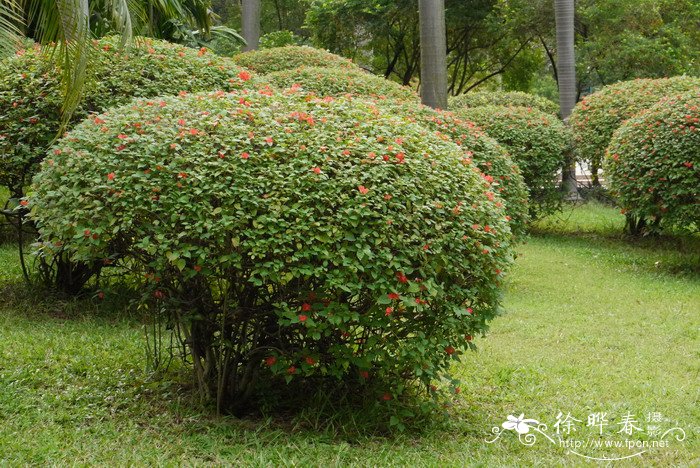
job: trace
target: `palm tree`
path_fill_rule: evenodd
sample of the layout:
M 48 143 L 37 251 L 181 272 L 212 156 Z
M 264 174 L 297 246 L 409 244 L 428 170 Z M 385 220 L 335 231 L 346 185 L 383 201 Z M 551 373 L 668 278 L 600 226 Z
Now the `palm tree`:
M 14 50 L 23 37 L 30 38 L 42 44 L 55 44 L 54 58 L 60 61 L 66 90 L 64 113 L 67 119 L 78 104 L 85 75 L 90 59 L 92 43 L 91 38 L 117 32 L 121 34 L 125 44 L 135 34 L 155 37 L 178 42 L 199 42 L 199 38 L 210 34 L 212 17 L 207 0 L 161 0 L 156 2 L 143 0 L 1 0 L 0 5 L 0 53 Z
M 261 4 L 260 0 L 242 0 L 242 35 L 246 42 L 244 49 L 246 51 L 258 49 L 260 37 L 261 11 Z
M 421 81 L 420 85 L 421 99 L 424 104 L 433 108 L 447 109 L 447 89 L 446 36 L 444 0 L 419 0 L 419 14 L 421 57 Z
M 575 0 L 554 0 L 556 27 L 557 61 L 559 96 L 561 117 L 566 124 L 576 102 L 576 74 L 575 65 L 574 32 Z M 571 150 L 562 169 L 562 189 L 567 200 L 575 200 L 579 199 L 577 187 L 575 158 Z

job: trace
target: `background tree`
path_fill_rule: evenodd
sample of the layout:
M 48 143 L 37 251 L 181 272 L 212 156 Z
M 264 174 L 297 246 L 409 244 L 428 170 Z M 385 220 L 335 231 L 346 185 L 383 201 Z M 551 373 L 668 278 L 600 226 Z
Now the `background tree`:
M 554 0 L 556 24 L 557 54 L 557 62 L 560 110 L 561 117 L 568 125 L 568 119 L 575 104 L 577 95 L 576 88 L 576 69 L 574 43 L 574 0 Z M 562 189 L 567 199 L 578 200 L 575 158 L 571 149 L 562 170 Z
M 447 73 L 446 50 L 445 14 L 444 0 L 419 0 L 420 36 L 421 64 L 421 99 L 424 104 L 434 108 L 447 109 Z
M 260 22 L 261 18 L 261 5 L 260 0 L 242 0 L 242 31 L 246 44 L 243 50 L 254 50 L 258 49 L 260 40 L 261 26 Z

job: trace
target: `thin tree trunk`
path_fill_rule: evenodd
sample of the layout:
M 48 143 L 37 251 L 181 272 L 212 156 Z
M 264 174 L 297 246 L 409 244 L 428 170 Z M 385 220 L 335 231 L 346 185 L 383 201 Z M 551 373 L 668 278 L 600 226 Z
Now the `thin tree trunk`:
M 568 120 L 576 101 L 577 88 L 575 64 L 574 33 L 575 0 L 554 0 L 556 27 L 557 51 L 557 68 L 561 119 L 568 125 Z M 579 200 L 579 196 L 577 188 L 575 157 L 572 150 L 567 153 L 562 172 L 562 190 L 566 200 Z
M 433 108 L 447 109 L 447 94 L 448 86 L 446 56 L 446 33 L 444 0 L 419 0 L 420 47 L 421 53 L 421 81 L 420 86 L 422 103 Z
M 261 14 L 261 0 L 242 0 L 242 35 L 246 42 L 245 51 L 254 50 L 258 49 L 261 31 L 260 32 Z

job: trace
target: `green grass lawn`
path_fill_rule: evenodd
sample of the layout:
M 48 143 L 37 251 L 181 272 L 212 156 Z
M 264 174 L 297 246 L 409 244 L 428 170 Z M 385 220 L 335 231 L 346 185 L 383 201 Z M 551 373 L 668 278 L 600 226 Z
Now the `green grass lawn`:
M 511 414 L 537 419 L 552 426 L 559 411 L 580 418 L 579 440 L 593 434 L 585 425 L 588 413 L 607 412 L 609 440 L 620 440 L 619 423 L 627 412 L 634 414 L 640 427 L 648 430 L 647 413 L 661 413 L 663 429 L 678 426 L 686 430 L 686 439 L 615 464 L 623 465 L 696 466 L 700 463 L 700 334 L 700 242 L 696 239 L 649 239 L 635 242 L 619 236 L 625 220 L 612 208 L 589 204 L 537 224 L 529 241 L 520 247 L 520 255 L 510 276 L 506 297 L 506 314 L 494 321 L 488 338 L 477 340 L 480 352 L 469 354 L 454 370 L 465 382 L 448 413 L 449 418 L 403 434 L 384 436 L 362 434 L 342 423 L 314 420 L 310 411 L 294 418 L 241 420 L 214 417 L 192 402 L 192 391 L 180 385 L 163 383 L 147 375 L 142 326 L 126 313 L 106 313 L 91 302 L 69 303 L 27 296 L 15 291 L 23 285 L 12 248 L 0 248 L 0 387 L 0 465 L 33 464 L 219 464 L 268 466 L 346 465 L 474 466 L 579 465 L 587 462 L 540 436 L 533 447 L 523 446 L 510 430 L 493 444 L 485 443 L 493 426 L 499 426 Z M 642 450 L 581 448 L 578 452 L 598 457 L 625 456 Z

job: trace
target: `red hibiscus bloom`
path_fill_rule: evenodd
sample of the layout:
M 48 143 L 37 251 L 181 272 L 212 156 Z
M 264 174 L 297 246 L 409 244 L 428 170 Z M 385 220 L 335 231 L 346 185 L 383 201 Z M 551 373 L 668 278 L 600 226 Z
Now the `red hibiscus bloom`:
M 384 393 L 382 397 L 382 400 L 387 401 L 391 400 L 392 398 L 391 394 L 387 393 Z
M 408 282 L 408 278 L 401 272 L 397 272 L 396 275 L 397 278 L 399 282 L 403 283 L 407 283 Z
M 311 304 L 307 303 L 303 303 L 301 307 L 301 310 L 305 312 L 311 311 L 312 307 Z
M 362 194 L 364 195 L 368 193 L 370 191 L 365 186 L 361 185 L 359 186 L 358 187 L 358 191 Z
M 287 369 L 287 373 L 291 375 L 291 374 L 295 374 L 297 369 L 296 368 L 296 367 L 292 365 Z
M 119 139 L 126 139 L 129 137 L 125 134 L 120 134 L 116 137 Z
M 449 355 L 451 355 L 455 353 L 455 348 L 452 346 L 448 346 L 445 348 L 445 352 Z
M 385 316 L 390 316 L 393 312 L 394 311 L 393 307 L 387 307 L 385 311 Z
M 114 180 L 115 176 L 115 174 L 116 173 L 112 172 L 107 175 L 107 179 L 111 181 L 112 180 Z
M 246 71 L 241 71 L 238 75 L 239 78 L 244 81 L 247 81 L 251 79 L 251 74 Z
M 248 159 L 250 157 L 249 153 L 245 152 L 241 154 L 241 158 L 244 159 Z
M 360 377 L 364 379 L 368 379 L 369 377 L 369 372 L 365 370 L 363 370 L 359 372 Z
M 400 295 L 396 293 L 389 293 L 388 296 L 388 298 L 392 300 L 396 300 L 400 299 Z
M 277 362 L 277 358 L 274 356 L 270 356 L 265 359 L 265 364 L 270 367 L 271 366 L 272 366 Z
M 308 319 L 307 315 L 304 315 L 302 314 L 298 316 L 298 318 L 300 322 L 304 322 Z
M 321 173 L 321 171 L 320 167 L 314 167 L 311 169 L 314 173 L 319 174 Z
M 306 363 L 310 365 L 314 365 L 316 363 L 315 359 L 309 356 L 308 355 L 305 359 Z
M 28 206 L 29 202 L 26 200 L 22 200 L 21 202 L 20 200 L 20 205 L 23 206 Z

